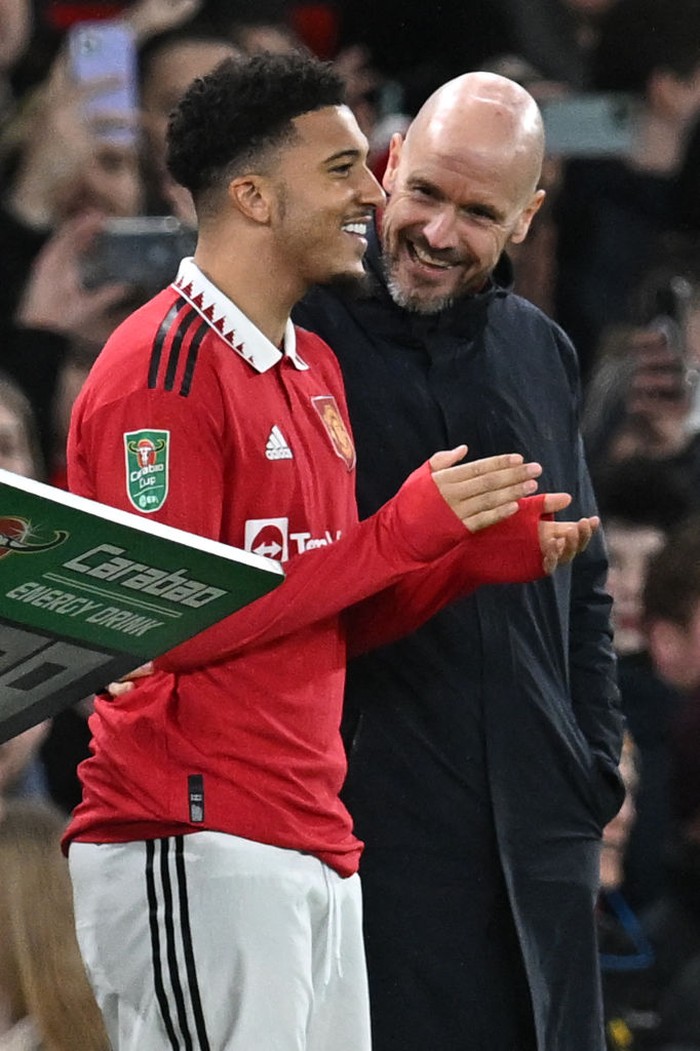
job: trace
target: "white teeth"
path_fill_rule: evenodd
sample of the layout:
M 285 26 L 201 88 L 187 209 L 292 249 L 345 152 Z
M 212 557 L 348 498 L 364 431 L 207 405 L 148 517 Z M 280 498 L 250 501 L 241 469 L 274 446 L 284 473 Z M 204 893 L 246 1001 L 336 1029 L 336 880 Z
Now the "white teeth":
M 423 251 L 417 244 L 413 243 L 413 250 L 417 258 L 420 262 L 430 266 L 445 269 L 451 268 L 453 264 L 439 260 L 434 259 L 433 257 Z
M 343 224 L 343 230 L 347 232 L 359 235 L 364 237 L 366 235 L 367 225 L 365 222 L 352 222 Z

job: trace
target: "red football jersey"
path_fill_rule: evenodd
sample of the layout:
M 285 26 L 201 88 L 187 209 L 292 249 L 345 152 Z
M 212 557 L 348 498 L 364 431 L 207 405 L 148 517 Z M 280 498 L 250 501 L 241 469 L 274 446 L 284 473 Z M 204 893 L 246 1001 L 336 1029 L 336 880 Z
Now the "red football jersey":
M 346 876 L 356 870 L 361 847 L 338 795 L 346 771 L 339 730 L 348 639 L 354 652 L 390 639 L 418 624 L 449 598 L 483 581 L 532 579 L 542 573 L 537 531 L 538 500 L 503 525 L 472 538 L 442 500 L 427 467 L 413 474 L 394 499 L 366 522 L 358 523 L 354 494 L 355 456 L 339 368 L 329 348 L 316 336 L 288 324 L 281 352 L 188 260 L 184 260 L 177 281 L 120 325 L 101 353 L 75 405 L 68 445 L 69 486 L 80 494 L 284 562 L 287 576 L 281 587 L 157 660 L 155 673 L 118 700 L 98 698 L 91 722 L 93 756 L 80 765 L 83 795 L 65 838 L 97 842 L 143 839 L 211 828 L 278 846 L 311 852 Z

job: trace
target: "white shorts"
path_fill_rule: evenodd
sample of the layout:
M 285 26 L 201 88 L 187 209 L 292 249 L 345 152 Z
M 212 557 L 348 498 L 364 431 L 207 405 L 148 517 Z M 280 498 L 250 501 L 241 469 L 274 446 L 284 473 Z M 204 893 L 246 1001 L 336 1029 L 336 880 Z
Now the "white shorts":
M 206 830 L 184 836 L 119 844 L 71 844 L 69 855 L 79 946 L 115 1051 L 370 1051 L 369 1008 L 363 942 L 359 876 L 345 879 L 312 856 Z

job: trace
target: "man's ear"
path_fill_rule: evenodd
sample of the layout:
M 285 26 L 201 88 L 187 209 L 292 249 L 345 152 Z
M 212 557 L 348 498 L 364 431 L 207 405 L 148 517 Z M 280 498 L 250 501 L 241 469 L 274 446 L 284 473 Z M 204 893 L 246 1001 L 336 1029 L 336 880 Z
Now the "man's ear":
M 385 170 L 382 181 L 383 188 L 390 194 L 394 189 L 401 152 L 403 144 L 403 136 L 397 132 L 392 135 L 390 142 L 389 153 Z
M 529 203 L 522 211 L 517 221 L 514 231 L 510 238 L 510 242 L 514 244 L 521 244 L 525 239 L 529 230 L 532 220 L 542 204 L 546 195 L 544 190 L 539 189 L 533 195 Z
M 262 224 L 269 223 L 272 212 L 272 199 L 271 188 L 267 180 L 261 176 L 252 174 L 235 178 L 228 185 L 227 192 L 229 199 L 234 207 L 243 215 L 254 222 Z

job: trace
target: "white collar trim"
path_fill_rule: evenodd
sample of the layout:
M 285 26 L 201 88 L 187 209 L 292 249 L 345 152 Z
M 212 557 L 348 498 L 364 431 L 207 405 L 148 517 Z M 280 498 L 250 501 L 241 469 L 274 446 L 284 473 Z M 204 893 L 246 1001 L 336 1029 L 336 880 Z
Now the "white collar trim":
M 191 256 L 181 261 L 177 276 L 172 285 L 182 297 L 186 299 L 227 345 L 259 372 L 263 373 L 273 367 L 286 355 L 298 370 L 305 370 L 309 367 L 296 352 L 296 333 L 293 323 L 288 319 L 285 329 L 284 342 L 284 355 L 225 294 L 218 289 L 202 272 Z

